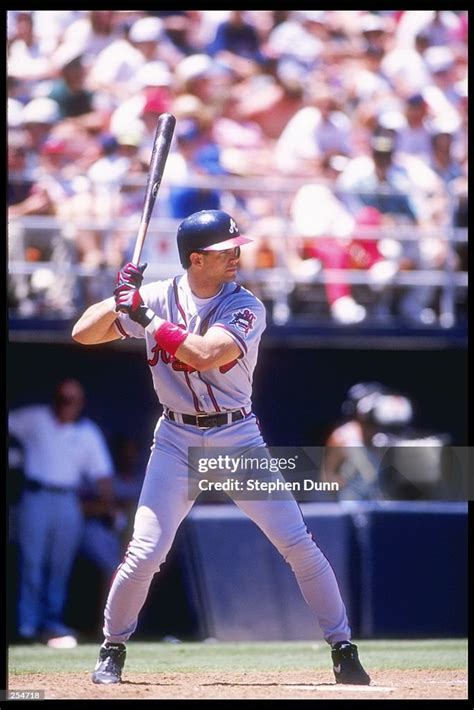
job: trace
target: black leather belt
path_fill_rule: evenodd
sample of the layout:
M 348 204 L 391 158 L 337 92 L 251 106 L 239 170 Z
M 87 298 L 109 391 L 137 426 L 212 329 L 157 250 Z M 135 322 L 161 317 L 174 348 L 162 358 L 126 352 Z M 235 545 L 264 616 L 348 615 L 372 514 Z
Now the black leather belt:
M 231 412 L 225 412 L 213 414 L 192 415 L 184 414 L 179 414 L 178 418 L 175 413 L 169 410 L 164 410 L 165 417 L 172 421 L 179 422 L 196 426 L 200 428 L 209 428 L 221 426 L 236 422 L 245 418 L 245 416 L 241 410 L 235 410 Z M 231 422 L 228 415 L 232 415 L 230 417 Z
M 53 493 L 69 493 L 77 491 L 72 487 L 63 487 L 45 484 L 32 479 L 26 479 L 25 484 L 26 489 L 32 491 L 38 492 L 39 491 L 45 491 Z

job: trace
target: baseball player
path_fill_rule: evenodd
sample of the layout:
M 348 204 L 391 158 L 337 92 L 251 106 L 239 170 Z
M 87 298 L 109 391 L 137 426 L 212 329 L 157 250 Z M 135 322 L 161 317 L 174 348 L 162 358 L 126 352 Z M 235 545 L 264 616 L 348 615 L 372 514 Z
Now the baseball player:
M 188 447 L 266 448 L 251 404 L 252 380 L 260 339 L 265 327 L 265 307 L 253 294 L 235 282 L 241 246 L 251 240 L 241 235 L 234 219 L 221 210 L 201 210 L 184 219 L 177 231 L 178 252 L 185 274 L 141 286 L 145 264 L 138 266 L 128 263 L 119 271 L 113 297 L 89 307 L 74 326 L 73 338 L 84 344 L 102 343 L 120 338 L 144 338 L 155 390 L 164 410 L 156 425 L 151 452 L 135 518 L 133 535 L 123 561 L 116 571 L 105 607 L 104 640 L 92 678 L 93 683 L 107 684 L 120 682 L 126 654 L 125 644 L 136 629 L 138 615 L 146 599 L 152 579 L 170 550 L 177 529 L 194 504 L 188 493 Z M 337 683 L 370 684 L 370 679 L 360 663 L 355 645 L 350 642 L 351 632 L 335 575 L 329 563 L 308 532 L 299 507 L 291 495 L 285 500 L 235 500 L 236 504 L 259 526 L 292 568 L 303 595 L 316 617 L 332 650 L 334 672 Z

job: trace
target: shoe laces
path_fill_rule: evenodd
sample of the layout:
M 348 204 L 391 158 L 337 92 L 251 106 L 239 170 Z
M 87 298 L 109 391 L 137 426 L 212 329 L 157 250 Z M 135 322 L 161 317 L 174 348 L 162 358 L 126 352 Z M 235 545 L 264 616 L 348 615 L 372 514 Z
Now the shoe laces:
M 104 664 L 104 668 L 107 669 L 112 665 L 118 665 L 121 657 L 124 651 L 119 647 L 115 647 L 107 646 L 103 647 L 106 652 L 103 660 Z
M 333 650 L 337 653 L 339 658 L 346 659 L 355 659 L 357 656 L 356 652 L 357 648 L 356 646 L 350 643 L 345 643 L 340 646 L 336 645 Z

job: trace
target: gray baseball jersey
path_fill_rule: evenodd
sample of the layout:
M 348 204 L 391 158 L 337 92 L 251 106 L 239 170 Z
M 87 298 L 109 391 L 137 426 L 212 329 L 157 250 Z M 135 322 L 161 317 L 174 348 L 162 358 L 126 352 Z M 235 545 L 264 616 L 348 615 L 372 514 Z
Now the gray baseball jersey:
M 162 405 L 173 411 L 188 414 L 199 412 L 212 413 L 241 408 L 247 414 L 251 409 L 252 378 L 257 359 L 259 342 L 266 325 L 264 305 L 251 292 L 234 282 L 225 284 L 215 297 L 204 299 L 197 297 L 191 292 L 186 274 L 168 280 L 149 283 L 140 289 L 144 303 L 160 317 L 181 326 L 191 333 L 203 335 L 212 327 L 222 328 L 231 336 L 241 350 L 239 358 L 216 369 L 201 373 L 172 356 L 157 345 L 152 335 L 131 320 L 127 314 L 119 313 L 117 325 L 123 337 L 146 338 L 148 362 L 151 369 L 155 391 Z
M 123 336 L 145 338 L 155 389 L 161 403 L 172 411 L 182 414 L 211 413 L 241 408 L 245 418 L 231 424 L 203 428 L 170 420 L 163 416 L 157 422 L 151 452 L 135 518 L 133 535 L 124 558 L 114 577 L 104 612 L 104 637 L 111 642 L 126 642 L 135 631 L 140 610 L 145 602 L 153 575 L 159 570 L 171 547 L 177 529 L 195 502 L 189 495 L 189 468 L 187 456 L 189 447 L 222 447 L 227 451 L 237 448 L 247 450 L 265 446 L 255 415 L 251 411 L 252 376 L 257 359 L 258 345 L 265 326 L 265 307 L 252 293 L 235 283 L 224 284 L 220 292 L 211 299 L 199 299 L 190 290 L 187 275 L 149 284 L 140 289 L 144 303 L 159 316 L 181 326 L 191 333 L 204 335 L 210 328 L 224 328 L 239 346 L 241 354 L 236 360 L 200 374 L 159 347 L 152 336 L 123 313 L 118 316 L 116 323 Z M 299 507 L 293 497 L 283 500 L 246 500 L 234 498 L 235 502 L 264 532 L 292 568 L 303 595 L 318 620 L 326 639 L 331 643 L 350 638 L 350 627 L 334 573 L 328 561 L 308 532 Z

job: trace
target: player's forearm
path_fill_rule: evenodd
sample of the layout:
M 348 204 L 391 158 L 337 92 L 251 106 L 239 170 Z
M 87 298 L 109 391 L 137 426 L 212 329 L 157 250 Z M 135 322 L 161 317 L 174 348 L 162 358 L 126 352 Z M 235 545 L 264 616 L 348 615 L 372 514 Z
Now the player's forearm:
M 115 302 L 113 298 L 109 298 L 89 307 L 79 319 L 74 326 L 72 332 L 73 339 L 79 343 L 88 345 L 101 343 L 110 341 L 118 338 L 119 336 L 113 324 L 117 318 L 117 314 L 115 310 Z
M 180 361 L 201 372 L 213 369 L 227 363 L 240 355 L 238 347 L 232 343 L 217 342 L 208 337 L 186 332 L 177 326 L 154 315 L 151 323 L 146 328 L 153 336 L 158 344 L 168 352 L 177 357 Z
M 188 334 L 186 340 L 181 344 L 176 352 L 178 359 L 197 370 L 201 372 L 213 369 L 227 363 L 230 359 L 227 354 L 222 354 L 222 350 L 212 343 L 208 342 L 205 337 L 193 334 Z

